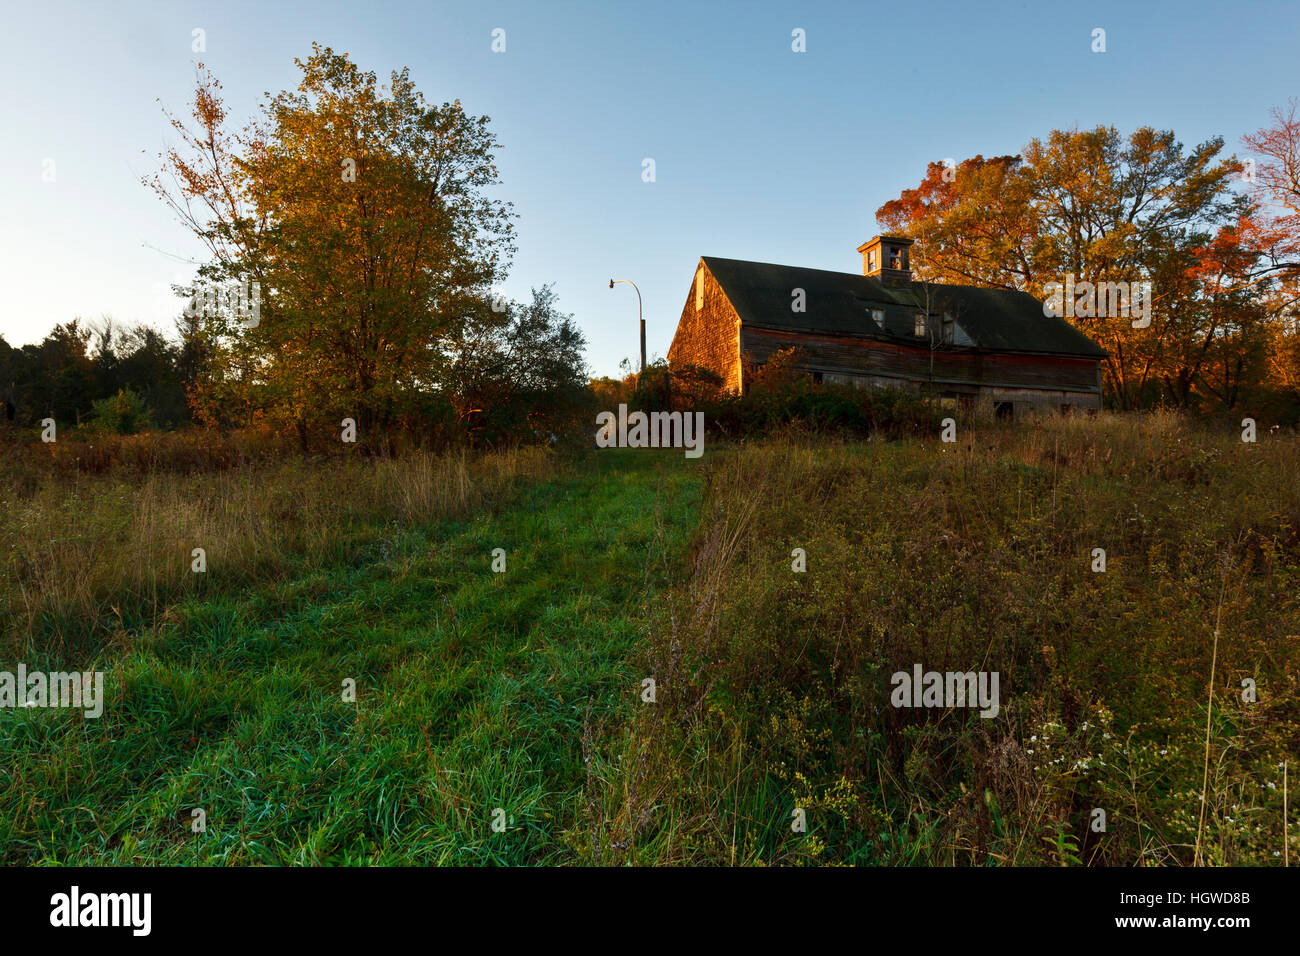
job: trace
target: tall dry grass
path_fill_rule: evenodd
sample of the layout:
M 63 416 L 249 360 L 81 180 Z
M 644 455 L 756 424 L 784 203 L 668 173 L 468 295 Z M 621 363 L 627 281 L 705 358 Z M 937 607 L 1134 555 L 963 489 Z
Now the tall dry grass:
M 530 448 L 485 454 L 428 454 L 373 462 L 351 459 L 252 462 L 212 473 L 180 474 L 149 469 L 99 474 L 41 472 L 36 481 L 28 468 L 0 472 L 0 556 L 5 570 L 0 582 L 1 639 L 7 652 L 42 658 L 92 654 L 127 628 L 155 621 L 172 601 L 207 589 L 227 592 L 245 582 L 306 570 L 336 558 L 391 528 L 427 524 L 463 514 L 508 495 L 517 482 L 548 476 L 557 468 L 554 456 L 541 449 Z M 207 571 L 192 571 L 193 550 L 205 551 Z
M 1013 426 L 964 426 L 955 445 L 937 440 L 832 444 L 796 438 L 735 450 L 712 458 L 690 577 L 665 600 L 639 664 L 657 680 L 657 702 L 639 708 L 626 732 L 590 749 L 589 821 L 573 846 L 604 863 L 1191 864 L 1199 856 L 1212 864 L 1269 863 L 1282 851 L 1281 762 L 1300 747 L 1300 448 L 1294 435 L 1262 435 L 1254 445 L 1164 413 L 1047 419 Z M 889 704 L 890 674 L 916 664 L 941 671 L 999 671 L 1002 681 L 1002 714 L 988 721 L 963 710 L 897 709 Z M 1209 774 L 1203 783 L 1208 693 L 1212 694 Z M 791 551 L 806 549 L 808 572 L 792 572 Z M 793 809 L 806 810 L 809 832 L 791 830 Z M 1093 548 L 1106 549 L 1107 571 L 1091 570 Z M 1241 698 L 1247 677 L 1260 688 L 1256 703 Z M 1107 831 L 1090 827 L 1097 807 L 1107 812 Z

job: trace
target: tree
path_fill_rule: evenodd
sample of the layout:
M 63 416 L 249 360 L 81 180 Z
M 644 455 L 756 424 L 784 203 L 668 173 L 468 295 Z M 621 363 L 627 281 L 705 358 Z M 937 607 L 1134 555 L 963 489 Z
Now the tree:
M 214 256 L 201 277 L 213 282 L 259 282 L 261 319 L 253 326 L 229 309 L 218 309 L 201 330 L 206 373 L 194 400 L 207 420 L 250 420 L 258 415 L 294 428 L 305 447 L 309 428 L 337 426 L 340 415 L 356 419 L 362 441 L 383 444 L 391 428 L 446 380 L 465 326 L 483 314 L 514 250 L 511 206 L 486 194 L 498 181 L 494 155 L 499 147 L 485 117 L 468 116 L 458 101 L 430 108 L 402 69 L 381 89 L 374 73 L 362 71 L 345 56 L 314 44 L 297 90 L 268 97 L 260 120 L 238 135 L 227 134 L 219 84 L 201 71 L 193 110 L 194 128 L 173 119 L 184 145 L 163 155 L 164 170 L 150 182 Z
M 533 289 L 530 303 L 509 302 L 499 311 L 477 315 L 466 327 L 451 372 L 449 385 L 459 420 L 475 432 L 479 440 L 493 444 L 518 436 L 546 440 L 570 430 L 586 408 L 586 385 L 585 340 L 570 316 L 559 312 L 553 288 Z
M 882 228 L 907 234 L 926 248 L 918 279 L 1019 289 L 1045 299 L 1049 283 L 1127 284 L 1150 283 L 1155 297 L 1150 326 L 1135 328 L 1130 316 L 1085 309 L 1069 319 L 1110 353 L 1103 366 L 1108 393 L 1115 404 L 1128 409 L 1162 389 L 1170 400 L 1186 405 L 1211 348 L 1225 349 L 1255 312 L 1236 308 L 1244 296 L 1235 274 L 1208 282 L 1207 253 L 1213 243 L 1239 229 L 1252 208 L 1249 198 L 1230 189 L 1242 166 L 1234 157 L 1220 158 L 1223 142 L 1215 138 L 1186 152 L 1172 132 L 1141 128 L 1123 140 L 1114 128 L 1054 131 L 1045 140 L 1033 139 L 1019 156 L 975 157 L 952 168 L 931 162 L 920 186 L 883 205 L 876 215 Z M 1230 254 L 1222 244 L 1211 257 L 1220 269 L 1239 269 L 1249 258 Z
M 1296 115 L 1300 102 L 1292 98 L 1286 110 L 1276 107 L 1271 110 L 1273 125 L 1243 137 L 1243 145 L 1263 159 L 1247 178 L 1261 213 L 1266 219 L 1256 238 L 1261 257 L 1260 273 L 1277 275 L 1292 279 L 1300 278 L 1300 121 Z M 1296 290 L 1290 290 L 1289 304 L 1295 304 Z
M 17 419 L 17 379 L 19 372 L 21 354 L 6 342 L 0 334 L 0 427 L 6 426 Z
M 1030 207 L 1029 181 L 1020 156 L 999 156 L 986 160 L 980 154 L 951 167 L 935 161 L 928 165 L 926 175 L 917 188 L 903 190 L 899 198 L 885 203 L 876 213 L 881 228 L 909 235 L 926 254 L 913 270 L 919 280 L 1013 289 L 1033 287 L 1036 275 L 1034 264 L 1037 233 Z
M 90 414 L 92 400 L 96 397 L 94 368 L 90 352 L 92 333 L 78 318 L 68 322 L 57 325 L 39 345 L 27 345 L 21 349 L 13 364 L 19 366 L 15 401 L 22 424 L 33 425 L 48 415 L 64 426 L 80 424 L 83 417 Z
M 108 315 L 88 325 L 91 343 L 91 358 L 94 380 L 92 396 L 96 398 L 115 395 L 124 389 L 138 396 L 151 409 L 151 422 L 171 428 L 190 421 L 181 366 L 183 349 L 167 339 L 161 332 L 143 323 L 121 324 Z
M 1294 408 L 1300 408 L 1300 119 L 1295 115 L 1300 104 L 1293 97 L 1285 110 L 1276 107 L 1270 112 L 1274 124 L 1242 138 L 1244 146 L 1261 158 L 1250 179 L 1259 214 L 1250 224 L 1252 245 L 1259 255 L 1251 279 L 1264 292 L 1268 321 L 1264 358 L 1271 387 L 1288 397 Z

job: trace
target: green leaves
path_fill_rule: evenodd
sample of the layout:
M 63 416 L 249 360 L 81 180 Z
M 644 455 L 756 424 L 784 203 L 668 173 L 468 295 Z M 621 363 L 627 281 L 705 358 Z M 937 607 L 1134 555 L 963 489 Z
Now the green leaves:
M 511 205 L 484 194 L 498 182 L 495 139 L 485 117 L 470 116 L 458 102 L 429 107 L 404 70 L 393 72 L 387 87 L 343 55 L 316 44 L 309 58 L 296 61 L 303 75 L 298 88 L 268 97 L 259 120 L 238 138 L 221 130 L 226 118 L 216 81 L 201 76 L 194 114 L 200 128 L 191 131 L 174 121 L 185 137 L 186 152 L 171 151 L 164 166 L 182 188 L 170 191 L 155 179 L 155 187 L 178 212 L 197 200 L 208 215 L 182 215 L 182 222 L 208 241 L 216 261 L 209 271 L 224 276 L 251 274 L 267 292 L 262 322 L 254 329 L 214 324 L 202 330 L 208 363 L 196 400 L 210 419 L 265 420 L 304 433 L 332 428 L 342 415 L 357 420 L 361 445 L 383 441 L 408 411 L 421 406 L 448 384 L 448 371 L 465 329 L 503 274 L 514 249 Z

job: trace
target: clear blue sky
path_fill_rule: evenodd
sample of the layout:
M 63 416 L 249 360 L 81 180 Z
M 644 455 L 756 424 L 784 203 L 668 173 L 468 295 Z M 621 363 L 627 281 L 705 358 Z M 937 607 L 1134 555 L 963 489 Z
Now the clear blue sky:
M 192 269 L 166 255 L 198 256 L 199 248 L 140 181 L 171 137 L 159 104 L 184 112 L 200 57 L 222 81 L 235 119 L 250 118 L 264 93 L 297 85 L 293 56 L 305 57 L 316 39 L 382 76 L 403 65 L 433 103 L 460 98 L 470 112 L 490 115 L 501 143 L 502 196 L 516 204 L 520 247 L 505 294 L 524 299 L 530 286 L 551 282 L 588 337 L 592 372 L 606 375 L 637 353 L 636 296 L 628 286 L 606 287 L 610 276 L 634 279 L 644 295 L 651 357 L 666 353 L 699 256 L 714 255 L 848 271 L 861 269 L 855 247 L 876 232 L 875 209 L 920 179 L 928 160 L 1011 153 L 1054 128 L 1114 124 L 1124 133 L 1144 124 L 1173 129 L 1187 145 L 1219 133 L 1238 152 L 1240 136 L 1268 123 L 1268 109 L 1300 94 L 1300 4 L 968 2 L 438 2 L 19 3 L 6 0 L 0 32 L 0 275 L 0 333 L 14 346 L 40 340 L 57 322 L 106 315 L 170 327 L 179 307 L 167 284 L 188 281 Z M 1107 53 L 1090 51 L 1094 27 L 1106 29 Z M 207 52 L 191 52 L 191 30 L 205 29 Z M 655 159 L 657 182 L 642 183 L 642 159 Z M 793 29 L 806 31 L 807 53 L 791 52 Z M 491 52 L 491 32 L 506 30 L 506 53 Z M 55 182 L 41 179 L 47 159 L 54 160 Z

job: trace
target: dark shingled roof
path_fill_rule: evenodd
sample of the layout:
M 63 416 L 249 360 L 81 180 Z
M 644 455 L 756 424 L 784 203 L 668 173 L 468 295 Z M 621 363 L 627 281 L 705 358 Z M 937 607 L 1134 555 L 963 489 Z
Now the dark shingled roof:
M 855 274 L 713 257 L 702 257 L 745 324 L 781 330 L 854 335 L 917 342 L 913 334 L 916 313 L 924 307 L 927 286 L 919 282 L 890 286 L 875 278 Z M 980 350 L 1055 354 L 1102 358 L 1108 353 L 1062 318 L 1043 314 L 1043 302 L 1021 291 L 928 283 L 931 314 L 949 313 Z M 792 312 L 793 289 L 804 289 L 806 312 Z M 884 309 L 886 326 L 882 331 L 871 318 L 871 309 Z

